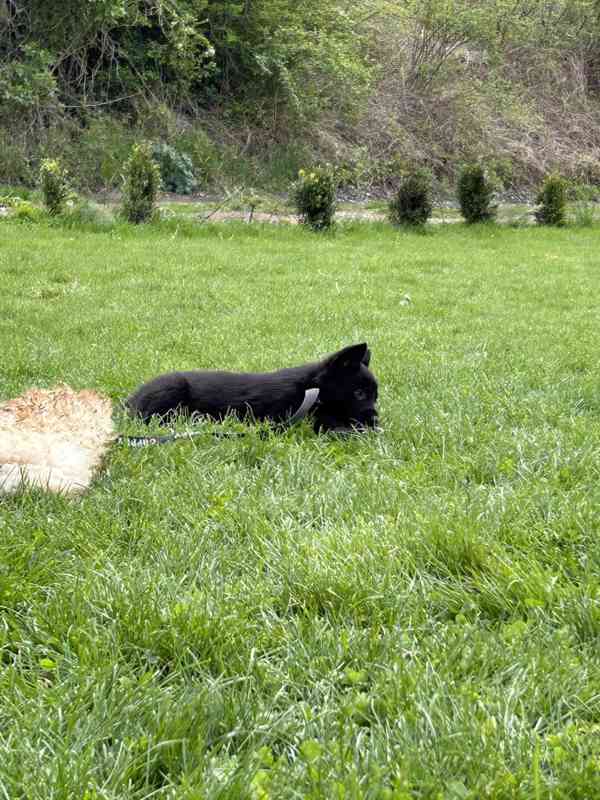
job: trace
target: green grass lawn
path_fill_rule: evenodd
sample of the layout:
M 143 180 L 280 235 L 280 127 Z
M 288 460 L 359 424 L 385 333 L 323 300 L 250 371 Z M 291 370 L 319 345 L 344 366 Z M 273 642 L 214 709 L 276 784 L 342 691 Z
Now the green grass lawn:
M 28 491 L 0 502 L 0 798 L 31 800 L 176 798 L 180 800 L 378 799 L 589 798 L 600 797 L 600 383 L 599 378 L 600 230 L 435 226 L 427 235 L 398 232 L 382 224 L 353 224 L 323 237 L 289 226 L 207 225 L 196 228 L 183 220 L 145 229 L 110 226 L 101 231 L 0 222 L 0 399 L 61 381 L 106 392 L 117 402 L 140 382 L 166 369 L 199 367 L 266 370 L 314 359 L 349 343 L 368 340 L 379 385 L 382 433 L 349 440 L 314 436 L 308 425 L 264 439 L 252 427 L 241 440 L 210 437 L 142 451 L 114 447 L 101 474 L 80 501 Z M 121 431 L 141 432 L 141 426 L 116 413 Z

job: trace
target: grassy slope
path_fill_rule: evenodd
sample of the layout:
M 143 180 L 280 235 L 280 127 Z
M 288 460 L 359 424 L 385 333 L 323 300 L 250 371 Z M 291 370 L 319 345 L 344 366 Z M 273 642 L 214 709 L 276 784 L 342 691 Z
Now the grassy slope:
M 88 233 L 3 223 L 0 230 L 0 397 L 62 380 L 122 397 L 142 379 L 174 367 L 275 368 L 315 357 L 352 341 L 368 340 L 381 386 L 382 435 L 349 442 L 314 438 L 307 428 L 261 440 L 252 429 L 243 441 L 206 439 L 145 451 L 114 450 L 101 476 L 80 503 L 34 493 L 0 501 L 0 796 L 35 798 L 409 798 L 588 798 L 598 793 L 600 583 L 599 578 L 600 438 L 597 344 L 600 231 L 439 228 L 425 236 L 357 225 L 328 238 L 295 229 L 233 225 L 206 227 L 192 236 L 185 224 L 146 230 Z

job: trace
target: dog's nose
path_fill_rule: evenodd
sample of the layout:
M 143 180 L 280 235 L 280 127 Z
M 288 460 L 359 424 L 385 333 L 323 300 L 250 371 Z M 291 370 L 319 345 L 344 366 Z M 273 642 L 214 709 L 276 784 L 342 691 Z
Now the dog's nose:
M 377 413 L 375 409 L 367 409 L 361 413 L 359 418 L 357 421 L 360 427 L 365 427 L 374 428 L 378 427 L 378 417 Z

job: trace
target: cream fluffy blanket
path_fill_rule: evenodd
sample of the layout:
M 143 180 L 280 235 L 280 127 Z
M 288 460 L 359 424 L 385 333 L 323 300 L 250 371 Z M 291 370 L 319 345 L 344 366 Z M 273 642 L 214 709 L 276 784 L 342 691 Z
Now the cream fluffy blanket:
M 20 396 L 0 405 L 0 493 L 14 492 L 23 484 L 37 486 L 51 491 L 71 494 L 83 491 L 87 488 L 104 455 L 115 435 L 112 419 L 111 401 L 93 391 L 85 390 L 77 392 L 64 384 L 52 389 L 32 389 Z

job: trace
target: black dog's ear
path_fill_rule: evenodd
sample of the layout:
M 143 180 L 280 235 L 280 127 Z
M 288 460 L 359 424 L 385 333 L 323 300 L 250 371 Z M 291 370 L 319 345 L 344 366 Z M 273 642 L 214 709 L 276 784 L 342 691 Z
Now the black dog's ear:
M 361 363 L 367 365 L 370 358 L 370 353 L 366 343 L 348 346 L 330 356 L 325 360 L 324 365 L 327 370 L 336 371 L 355 371 L 359 369 Z

